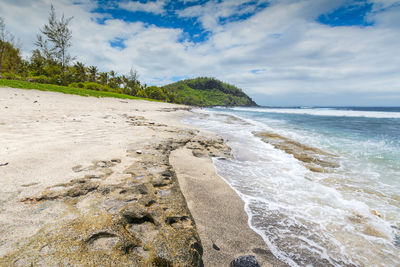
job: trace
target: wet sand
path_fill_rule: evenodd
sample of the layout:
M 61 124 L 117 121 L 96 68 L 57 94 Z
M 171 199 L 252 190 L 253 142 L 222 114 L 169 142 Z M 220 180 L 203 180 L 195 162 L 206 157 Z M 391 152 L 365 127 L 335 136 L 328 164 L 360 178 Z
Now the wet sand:
M 244 210 L 244 203 L 233 189 L 220 177 L 216 174 L 212 160 L 208 157 L 193 157 L 191 151 L 185 148 L 181 148 L 172 152 L 170 161 L 176 170 L 181 189 L 187 201 L 190 210 L 196 222 L 196 224 L 203 246 L 204 251 L 203 258 L 205 266 L 228 266 L 233 259 L 245 255 L 254 255 L 258 261 L 263 266 L 287 266 L 275 258 L 259 235 L 254 232 L 248 225 L 248 217 Z

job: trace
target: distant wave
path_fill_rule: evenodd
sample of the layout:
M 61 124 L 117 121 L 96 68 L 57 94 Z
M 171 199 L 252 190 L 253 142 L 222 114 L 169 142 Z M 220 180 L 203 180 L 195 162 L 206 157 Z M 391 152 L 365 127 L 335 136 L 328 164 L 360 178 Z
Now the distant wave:
M 232 110 L 245 111 L 259 112 L 266 113 L 274 113 L 297 114 L 304 114 L 316 116 L 326 116 L 347 117 L 358 117 L 381 118 L 400 118 L 400 112 L 369 111 L 349 110 L 338 109 L 330 108 L 250 108 L 236 107 Z

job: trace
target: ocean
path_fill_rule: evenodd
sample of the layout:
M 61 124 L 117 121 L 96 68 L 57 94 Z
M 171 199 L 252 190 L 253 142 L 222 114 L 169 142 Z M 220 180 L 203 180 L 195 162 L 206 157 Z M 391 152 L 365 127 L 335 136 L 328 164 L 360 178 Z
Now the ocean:
M 254 108 L 217 108 L 195 110 L 194 115 L 184 121 L 216 133 L 224 138 L 232 149 L 234 159 L 213 158 L 217 172 L 243 199 L 251 228 L 261 235 L 274 255 L 291 266 L 400 266 L 400 107 L 311 107 L 279 108 L 258 107 Z

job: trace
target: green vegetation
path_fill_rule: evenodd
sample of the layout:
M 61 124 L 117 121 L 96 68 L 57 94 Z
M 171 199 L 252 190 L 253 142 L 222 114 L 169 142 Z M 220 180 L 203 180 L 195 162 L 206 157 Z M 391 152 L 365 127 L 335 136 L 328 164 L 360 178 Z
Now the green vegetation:
M 65 18 L 63 14 L 60 20 L 57 19 L 55 9 L 51 3 L 51 9 L 49 15 L 49 22 L 39 31 L 42 33 L 37 35 L 37 40 L 35 45 L 39 47 L 41 53 L 46 56 L 46 59 L 57 63 L 61 66 L 62 82 L 65 78 L 65 68 L 68 64 L 73 58 L 68 52 L 68 48 L 72 46 L 71 40 L 72 36 L 72 31 L 67 27 L 73 17 Z
M 71 45 L 72 33 L 68 26 L 73 17 L 67 18 L 63 15 L 58 19 L 54 7 L 51 4 L 48 21 L 40 30 L 35 43 L 37 48 L 32 51 L 31 57 L 27 60 L 22 59 L 20 50 L 14 41 L 13 35 L 6 30 L 4 19 L 0 18 L 0 86 L 6 86 L 30 89 L 35 89 L 98 97 L 139 98 L 148 98 L 163 101 L 189 105 L 204 106 L 256 106 L 255 102 L 240 89 L 236 87 L 212 78 L 198 78 L 181 81 L 161 87 L 153 86 L 149 87 L 139 81 L 137 72 L 131 68 L 128 75 L 118 75 L 115 71 L 101 72 L 97 66 L 87 66 L 83 63 L 78 61 L 74 63 L 75 57 L 69 54 L 69 49 Z
M 68 26 L 73 18 L 65 18 L 63 14 L 60 19 L 57 16 L 54 7 L 51 5 L 48 21 L 43 27 L 37 37 L 35 44 L 37 48 L 33 50 L 29 60 L 23 60 L 20 54 L 20 50 L 14 42 L 14 36 L 6 30 L 4 19 L 0 18 L 0 78 L 20 81 L 33 82 L 29 85 L 19 82 L 10 82 L 9 86 L 17 87 L 18 86 L 46 90 L 48 89 L 70 93 L 71 92 L 86 95 L 104 96 L 124 94 L 130 96 L 138 96 L 142 98 L 150 98 L 146 93 L 147 85 L 142 85 L 138 79 L 137 72 L 131 69 L 128 75 L 119 75 L 114 71 L 104 72 L 100 72 L 97 66 L 87 66 L 83 63 L 78 61 L 71 65 L 71 63 L 75 58 L 68 52 L 71 45 L 72 33 Z M 89 90 L 107 92 L 105 95 L 98 92 L 85 93 L 85 90 Z M 37 83 L 50 84 L 46 86 L 33 85 L 33 83 Z M 49 86 L 54 85 L 63 86 L 65 87 Z M 65 86 L 71 87 L 68 90 Z M 139 90 L 141 94 L 138 95 Z
M 142 98 L 134 96 L 112 92 L 97 91 L 88 89 L 77 88 L 71 87 L 61 86 L 49 84 L 45 84 L 35 83 L 17 80 L 0 79 L 0 86 L 7 87 L 26 89 L 34 89 L 44 91 L 50 91 L 59 92 L 67 94 L 71 94 L 83 96 L 106 97 L 120 98 L 125 99 L 140 99 L 154 101 L 158 101 L 153 99 Z
M 189 79 L 170 84 L 162 87 L 173 102 L 190 105 L 205 106 L 257 106 L 257 104 L 240 89 L 235 86 L 225 83 L 213 78 L 200 77 L 193 79 Z

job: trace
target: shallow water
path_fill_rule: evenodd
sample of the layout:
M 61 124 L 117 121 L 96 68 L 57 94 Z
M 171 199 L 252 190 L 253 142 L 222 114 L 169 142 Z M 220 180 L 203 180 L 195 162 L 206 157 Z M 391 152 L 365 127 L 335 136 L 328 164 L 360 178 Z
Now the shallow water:
M 239 194 L 246 204 L 245 208 L 250 217 L 249 222 L 252 228 L 262 236 L 272 251 L 277 257 L 293 266 L 400 266 L 400 109 L 392 108 L 245 108 L 215 108 L 204 110 L 197 110 L 197 115 L 186 121 L 217 133 L 227 140 L 234 153 L 234 160 L 214 160 L 217 171 Z

